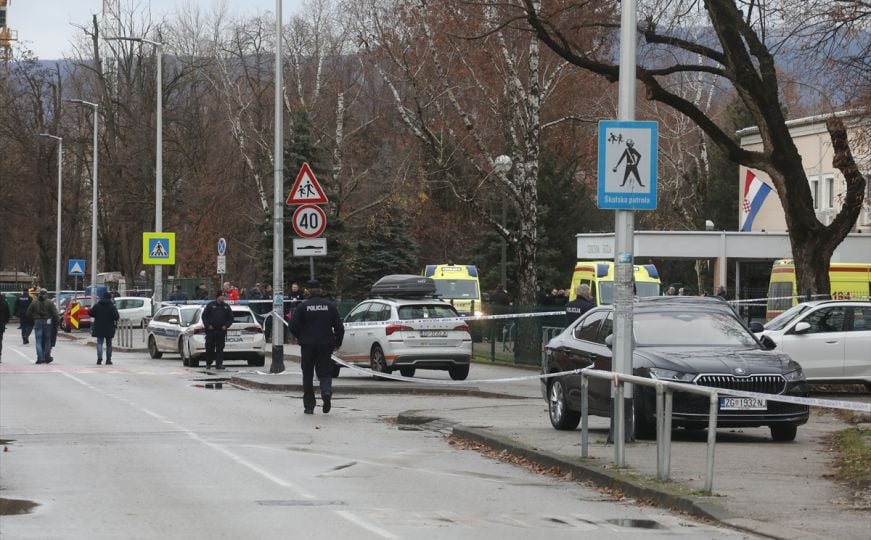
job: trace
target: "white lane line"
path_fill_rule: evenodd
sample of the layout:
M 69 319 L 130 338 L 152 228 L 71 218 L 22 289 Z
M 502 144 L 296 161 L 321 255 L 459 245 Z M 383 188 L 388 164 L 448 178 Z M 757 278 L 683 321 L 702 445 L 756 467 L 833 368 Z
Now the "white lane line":
M 130 404 L 135 409 L 164 423 L 171 425 L 192 439 L 222 454 L 266 479 L 278 485 L 295 491 L 299 496 L 311 500 L 318 498 L 297 485 L 271 473 L 253 463 L 252 463 L 223 446 L 204 439 L 196 433 L 188 429 L 174 421 L 166 418 L 131 401 L 112 396 L 117 400 Z M 358 526 L 386 539 L 394 539 L 399 538 L 386 530 L 381 528 L 350 512 L 339 510 L 334 510 L 335 514 Z M 87 388 L 104 395 L 109 394 L 68 373 L 62 372 L 62 374 L 75 381 Z
M 27 360 L 31 360 L 30 359 L 27 355 L 16 348 L 8 348 L 8 350 L 11 350 L 22 357 L 23 358 Z
M 386 530 L 376 526 L 366 521 L 350 512 L 342 510 L 336 510 L 335 513 L 336 514 L 350 522 L 375 534 L 383 538 L 390 539 L 395 539 L 399 537 Z

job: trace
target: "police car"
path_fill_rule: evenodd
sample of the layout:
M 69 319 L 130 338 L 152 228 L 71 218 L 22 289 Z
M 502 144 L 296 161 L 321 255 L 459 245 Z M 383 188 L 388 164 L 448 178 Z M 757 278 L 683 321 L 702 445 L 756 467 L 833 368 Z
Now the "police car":
M 386 373 L 398 371 L 405 377 L 413 377 L 417 369 L 447 370 L 453 380 L 464 380 L 468 376 L 472 349 L 472 339 L 467 325 L 452 305 L 435 297 L 435 286 L 430 278 L 411 275 L 387 276 L 374 285 L 369 298 L 356 305 L 344 319 L 344 339 L 341 347 L 335 354 L 344 361 L 364 365 L 377 372 Z
M 265 365 L 266 342 L 262 326 L 258 323 L 254 313 L 249 306 L 242 305 L 231 305 L 234 321 L 228 329 L 223 354 L 225 360 L 246 360 L 249 366 L 261 366 Z M 184 331 L 179 340 L 180 352 L 184 366 L 197 367 L 201 359 L 205 360 L 205 344 L 206 330 L 201 319 L 205 306 L 196 306 L 192 322 Z
M 172 353 L 181 354 L 184 333 L 195 321 L 201 306 L 178 306 L 172 305 L 161 308 L 154 316 L 146 327 L 146 337 L 149 354 L 151 358 L 158 359 L 165 353 Z

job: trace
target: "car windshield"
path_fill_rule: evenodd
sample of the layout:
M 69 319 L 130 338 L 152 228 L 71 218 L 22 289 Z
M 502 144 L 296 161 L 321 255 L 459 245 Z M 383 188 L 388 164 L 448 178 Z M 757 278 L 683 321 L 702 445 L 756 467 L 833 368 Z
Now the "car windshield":
M 399 320 L 427 319 L 446 318 L 458 317 L 457 313 L 452 306 L 444 305 L 423 304 L 421 305 L 407 305 L 398 307 Z
M 234 320 L 234 324 L 239 324 L 254 323 L 255 321 L 252 313 L 248 311 L 233 311 Z
M 647 297 L 660 296 L 660 285 L 656 283 L 644 282 L 635 282 L 635 296 L 640 297 Z M 612 304 L 614 300 L 614 282 L 603 282 L 599 281 L 599 305 L 605 305 Z
M 194 308 L 195 309 L 181 309 L 181 326 L 188 326 L 194 323 L 197 319 L 198 309 Z
M 635 339 L 637 347 L 662 346 L 706 346 L 759 347 L 752 334 L 734 317 L 726 313 L 695 311 L 664 311 L 634 313 L 634 327 Z
M 447 279 L 437 279 L 435 282 L 437 292 L 442 298 L 453 299 L 462 299 L 471 298 L 475 299 L 479 298 L 477 281 L 473 280 Z
M 807 310 L 810 306 L 803 304 L 799 304 L 783 312 L 764 325 L 764 329 L 777 331 L 784 328 L 792 321 Z

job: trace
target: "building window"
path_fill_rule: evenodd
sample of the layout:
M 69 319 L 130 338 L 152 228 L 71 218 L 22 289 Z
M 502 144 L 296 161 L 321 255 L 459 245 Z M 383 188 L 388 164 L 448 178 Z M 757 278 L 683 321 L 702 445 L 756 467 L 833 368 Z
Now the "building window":
M 813 208 L 818 211 L 820 202 L 819 195 L 819 179 L 810 179 L 810 187 L 812 196 L 813 204 Z
M 835 197 L 834 190 L 834 177 L 827 177 L 825 179 L 827 202 L 827 208 L 831 209 L 834 208 Z

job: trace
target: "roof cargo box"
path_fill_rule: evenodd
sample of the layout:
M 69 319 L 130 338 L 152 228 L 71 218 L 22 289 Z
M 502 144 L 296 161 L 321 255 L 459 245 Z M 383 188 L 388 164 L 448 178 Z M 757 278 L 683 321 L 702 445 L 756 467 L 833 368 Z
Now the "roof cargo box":
M 401 298 L 408 297 L 416 297 L 433 296 L 436 292 L 436 285 L 432 278 L 409 274 L 395 274 L 382 277 L 372 287 L 370 291 L 370 296 L 376 296 L 397 297 Z

